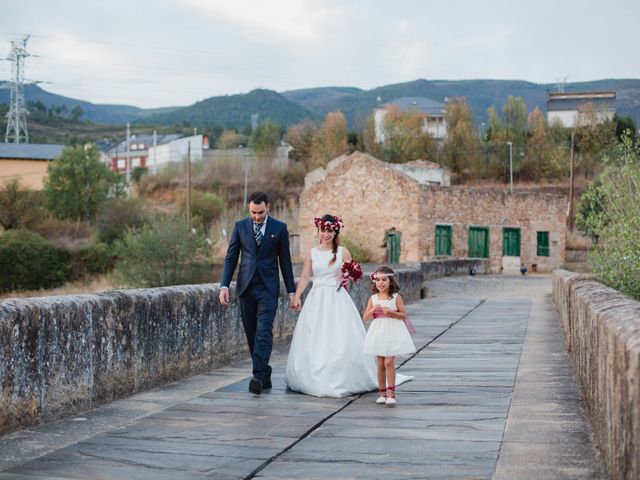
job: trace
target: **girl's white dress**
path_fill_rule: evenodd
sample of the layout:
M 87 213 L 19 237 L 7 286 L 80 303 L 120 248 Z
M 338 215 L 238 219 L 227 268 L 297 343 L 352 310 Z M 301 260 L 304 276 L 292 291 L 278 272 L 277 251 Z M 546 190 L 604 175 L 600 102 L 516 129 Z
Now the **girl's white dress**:
M 313 284 L 305 300 L 294 331 L 286 367 L 286 382 L 290 389 L 318 397 L 341 397 L 377 389 L 377 368 L 374 356 L 363 352 L 366 332 L 360 314 L 347 291 L 343 288 L 338 289 L 343 259 L 343 247 L 338 247 L 336 262 L 329 265 L 333 252 L 311 248 Z M 399 384 L 412 378 L 398 375 L 396 383 Z
M 379 356 L 393 356 L 405 354 L 411 354 L 416 352 L 416 348 L 406 327 L 402 320 L 388 317 L 380 317 L 373 319 L 365 337 L 364 352 Z M 397 310 L 396 301 L 398 294 L 394 293 L 391 299 L 380 299 L 376 293 L 371 298 L 373 305 L 380 305 L 393 310 Z

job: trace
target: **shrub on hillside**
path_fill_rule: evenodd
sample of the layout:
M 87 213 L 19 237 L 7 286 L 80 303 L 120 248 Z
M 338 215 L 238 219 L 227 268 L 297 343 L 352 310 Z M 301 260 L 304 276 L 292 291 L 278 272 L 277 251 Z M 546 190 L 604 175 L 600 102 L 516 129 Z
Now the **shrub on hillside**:
M 71 271 L 70 262 L 70 255 L 66 250 L 58 249 L 37 234 L 26 230 L 11 230 L 0 234 L 0 284 L 0 291 L 25 290 L 32 290 L 56 287 L 62 285 L 69 277 Z
M 82 264 L 84 272 L 88 274 L 101 274 L 106 273 L 112 270 L 114 266 L 114 255 L 112 247 L 104 243 L 98 243 L 96 244 L 91 244 L 81 249 L 78 253 L 79 258 Z
M 108 200 L 102 210 L 96 218 L 95 223 L 97 234 L 101 242 L 109 244 L 123 237 L 127 230 L 132 229 L 138 229 L 148 221 L 143 202 L 139 199 L 131 198 L 114 198 Z
M 0 225 L 6 230 L 24 228 L 28 228 L 39 221 L 43 214 L 42 203 L 42 198 L 40 192 L 35 192 L 22 185 L 19 178 L 15 178 L 4 183 L 0 192 Z
M 84 245 L 89 242 L 93 232 L 89 224 L 85 222 L 81 222 L 59 219 L 49 215 L 33 225 L 30 229 L 43 237 L 57 247 L 67 249 L 74 249 L 80 245 Z
M 144 226 L 138 231 L 129 231 L 116 245 L 117 260 L 116 270 L 124 282 L 133 287 L 152 287 L 202 282 L 209 269 L 208 246 L 203 235 L 190 231 L 184 217 L 158 218 L 150 224 Z
M 194 220 L 200 223 L 208 230 L 214 221 L 219 217 L 226 207 L 225 201 L 220 197 L 212 193 L 197 191 L 198 190 L 191 192 L 190 204 L 191 214 Z M 186 211 L 186 199 L 185 199 L 182 206 L 184 211 Z

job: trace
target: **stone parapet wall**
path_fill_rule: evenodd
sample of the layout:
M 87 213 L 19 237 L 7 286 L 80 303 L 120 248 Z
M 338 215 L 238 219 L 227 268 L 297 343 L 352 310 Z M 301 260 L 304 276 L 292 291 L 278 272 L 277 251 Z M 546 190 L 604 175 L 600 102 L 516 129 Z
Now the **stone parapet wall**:
M 226 309 L 218 303 L 219 284 L 207 284 L 146 289 L 125 290 L 93 295 L 75 295 L 39 298 L 1 300 L 0 308 L 0 434 L 77 413 L 101 404 L 249 357 L 237 300 Z M 395 269 L 406 301 L 419 299 L 425 278 L 468 271 L 469 266 L 461 267 L 460 261 L 439 262 L 437 268 L 426 265 L 400 266 Z M 283 293 L 274 324 L 274 341 L 280 343 L 288 343 L 298 316 L 288 308 L 288 300 Z M 361 281 L 351 288 L 350 293 L 359 310 L 363 311 L 371 292 L 369 281 Z M 365 266 L 365 280 L 374 268 Z
M 613 479 L 640 479 L 640 302 L 635 301 L 585 275 L 573 273 L 563 270 L 555 270 L 553 276 L 553 300 L 562 322 L 566 343 L 573 365 L 580 382 L 587 412 L 609 475 Z

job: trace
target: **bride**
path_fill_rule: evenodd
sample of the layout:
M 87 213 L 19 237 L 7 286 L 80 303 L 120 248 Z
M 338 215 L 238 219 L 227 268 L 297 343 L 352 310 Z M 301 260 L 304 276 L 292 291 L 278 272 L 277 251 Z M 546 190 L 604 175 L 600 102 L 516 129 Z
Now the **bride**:
M 377 389 L 377 370 L 374 355 L 363 353 L 364 340 L 366 332 L 360 314 L 347 291 L 339 286 L 342 263 L 353 260 L 348 250 L 339 245 L 338 237 L 343 224 L 340 217 L 328 215 L 313 220 L 317 228 L 320 242 L 304 259 L 303 269 L 291 306 L 301 312 L 294 331 L 286 368 L 286 382 L 290 389 L 318 397 L 342 397 Z M 300 298 L 313 274 L 313 284 L 302 308 Z M 398 376 L 396 385 L 408 380 L 412 377 Z

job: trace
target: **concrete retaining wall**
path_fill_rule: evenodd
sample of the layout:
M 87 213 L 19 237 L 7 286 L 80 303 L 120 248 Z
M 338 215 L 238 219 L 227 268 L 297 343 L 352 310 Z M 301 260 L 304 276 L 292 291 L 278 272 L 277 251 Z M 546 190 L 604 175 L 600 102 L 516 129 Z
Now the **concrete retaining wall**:
M 567 345 L 575 372 L 579 378 L 586 407 L 607 470 L 611 479 L 640 479 L 640 302 L 634 301 L 588 276 L 557 269 L 553 275 L 553 299 L 561 320 Z
M 102 294 L 2 300 L 0 306 L 0 434 L 28 426 L 71 415 L 118 398 L 249 357 L 237 302 L 224 309 L 218 302 L 219 288 L 216 284 L 116 291 Z M 424 279 L 435 274 L 416 263 L 416 268 L 397 268 L 400 285 L 407 301 L 419 298 Z M 288 300 L 283 294 L 274 324 L 274 341 L 288 342 L 298 317 L 288 309 Z M 350 292 L 361 312 L 370 296 L 370 281 L 360 281 Z M 461 270 L 465 273 L 477 262 L 471 261 L 464 267 L 459 261 L 438 262 L 437 275 L 447 275 Z

